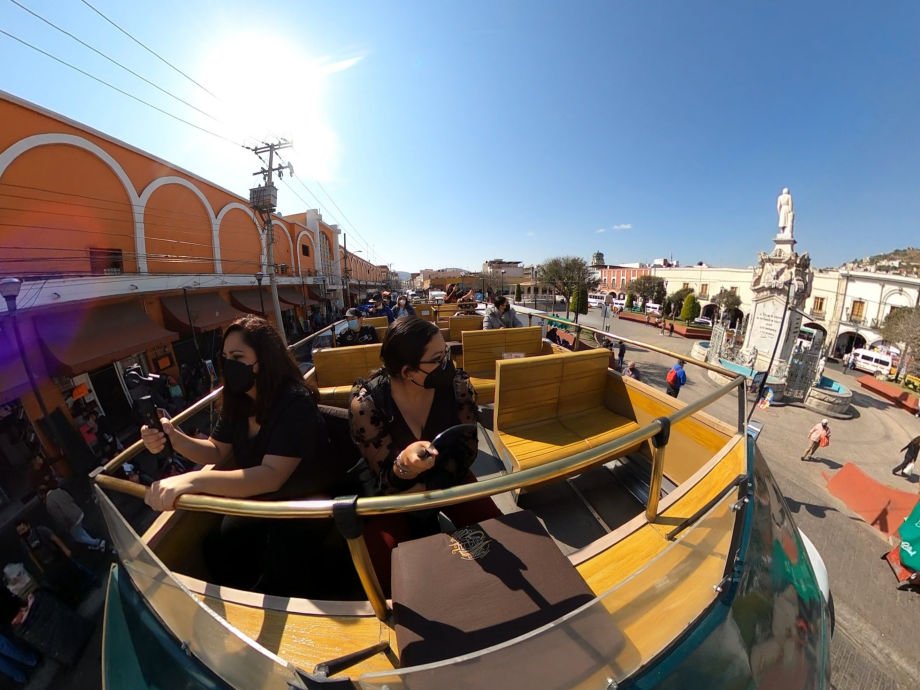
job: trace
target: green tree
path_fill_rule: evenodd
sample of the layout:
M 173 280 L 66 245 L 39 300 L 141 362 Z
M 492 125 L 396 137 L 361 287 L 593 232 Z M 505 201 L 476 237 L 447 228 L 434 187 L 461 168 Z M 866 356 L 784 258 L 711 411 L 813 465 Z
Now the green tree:
M 628 292 L 626 298 L 624 307 L 627 311 L 633 309 L 635 301 L 635 297 L 632 292 Z
M 518 283 L 515 288 L 515 302 L 519 304 L 522 300 L 522 289 L 520 283 Z
M 574 290 L 571 297 L 572 310 L 575 315 L 575 321 L 577 324 L 578 320 L 579 314 L 587 314 L 589 306 L 588 299 L 588 290 L 584 287 L 579 287 Z
M 687 287 L 676 291 L 667 297 L 667 302 L 670 306 L 670 312 L 673 316 L 673 318 L 678 318 L 679 313 L 682 308 L 686 296 L 693 293 L 693 288 Z
M 685 297 L 679 319 L 689 324 L 689 322 L 696 318 L 700 312 L 700 306 L 695 296 L 692 292 Z
M 916 307 L 891 309 L 881 328 L 882 336 L 891 343 L 895 343 L 903 346 L 903 355 L 901 359 L 902 363 L 911 360 L 911 367 L 916 374 L 918 358 L 914 355 L 920 351 L 920 308 Z
M 568 318 L 571 306 L 571 299 L 575 290 L 583 288 L 587 291 L 595 290 L 599 281 L 585 260 L 578 257 L 566 256 L 562 257 L 556 257 L 546 260 L 539 269 L 538 282 L 552 286 L 556 293 L 567 297 L 566 319 Z
M 730 311 L 739 308 L 741 304 L 741 300 L 740 296 L 733 292 L 726 290 L 722 290 L 713 298 L 712 302 L 716 304 L 723 312 Z
M 658 280 L 653 293 L 652 297 L 652 301 L 663 306 L 666 299 L 666 290 L 665 285 L 663 280 Z
M 664 292 L 663 280 L 651 275 L 643 275 L 630 283 L 629 287 L 629 291 L 639 296 L 643 303 L 656 302 L 654 298 L 659 291 Z

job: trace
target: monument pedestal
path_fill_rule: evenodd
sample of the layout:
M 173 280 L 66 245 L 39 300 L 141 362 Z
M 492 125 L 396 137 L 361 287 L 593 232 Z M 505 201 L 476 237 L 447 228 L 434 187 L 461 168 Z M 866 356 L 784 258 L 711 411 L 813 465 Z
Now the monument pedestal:
M 743 348 L 751 357 L 751 365 L 755 371 L 768 371 L 776 378 L 784 378 L 802 322 L 802 315 L 798 312 L 803 306 L 811 291 L 812 275 L 810 269 L 810 259 L 807 253 L 800 255 L 795 252 L 795 241 L 790 235 L 780 234 L 775 237 L 772 253 L 760 252 L 752 283 L 753 303 Z M 771 357 L 774 364 L 770 368 Z

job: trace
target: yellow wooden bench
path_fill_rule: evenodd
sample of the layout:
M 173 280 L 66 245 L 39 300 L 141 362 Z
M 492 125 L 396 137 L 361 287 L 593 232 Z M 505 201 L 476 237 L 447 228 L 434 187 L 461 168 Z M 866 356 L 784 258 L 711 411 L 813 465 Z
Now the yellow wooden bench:
M 370 373 L 381 366 L 380 354 L 381 344 L 376 344 L 317 349 L 313 351 L 314 368 L 306 375 L 305 380 L 307 384 L 319 392 L 321 404 L 344 408 L 348 406 L 351 389 L 356 379 L 368 377 Z
M 427 303 L 412 304 L 416 314 L 421 319 L 433 322 L 437 322 L 437 314 L 435 305 Z
M 448 340 L 452 342 L 462 342 L 462 333 L 466 331 L 471 331 L 482 330 L 483 326 L 483 320 L 482 316 L 476 315 L 455 315 L 450 318 L 448 328 L 449 329 Z
M 362 321 L 362 326 L 372 326 L 379 329 L 380 327 L 387 328 L 389 324 L 388 318 L 385 316 L 377 316 L 375 317 L 364 317 Z
M 463 352 L 463 368 L 471 375 L 471 381 L 477 392 L 479 404 L 491 404 L 495 398 L 496 361 L 501 360 L 507 353 L 517 353 L 527 357 L 544 354 L 544 343 L 539 326 L 521 328 L 469 331 L 461 332 Z
M 610 409 L 604 402 L 608 376 L 617 376 L 608 372 L 608 351 L 600 349 L 579 352 L 497 361 L 494 427 L 498 449 L 509 461 L 514 470 L 530 468 L 599 446 L 638 428 L 637 422 Z

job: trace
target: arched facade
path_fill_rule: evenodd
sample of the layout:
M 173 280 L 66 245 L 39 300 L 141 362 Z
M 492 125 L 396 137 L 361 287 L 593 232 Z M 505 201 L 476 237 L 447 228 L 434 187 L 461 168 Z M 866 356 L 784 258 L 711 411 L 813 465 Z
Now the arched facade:
M 168 176 L 157 179 L 146 188 L 141 196 L 141 203 L 143 207 L 143 231 L 147 253 L 148 271 L 152 273 L 204 273 L 217 272 L 213 232 L 216 221 L 213 211 L 207 199 L 195 185 L 180 177 Z
M 238 203 L 231 203 L 224 207 L 217 216 L 218 232 L 218 243 L 220 251 L 220 267 L 222 272 L 228 274 L 255 274 L 263 269 L 263 250 L 260 230 L 255 215 L 250 208 Z
M 72 275 L 93 272 L 93 262 L 105 261 L 106 255 L 98 250 L 109 250 L 107 268 L 112 271 L 133 272 L 145 269 L 143 243 L 137 232 L 140 210 L 139 199 L 125 171 L 111 155 L 94 143 L 78 136 L 63 134 L 43 134 L 24 138 L 0 152 L 0 266 L 4 272 Z
M 838 357 L 845 355 L 855 349 L 864 348 L 866 344 L 866 338 L 858 332 L 850 330 L 839 332 L 834 344 L 834 355 Z

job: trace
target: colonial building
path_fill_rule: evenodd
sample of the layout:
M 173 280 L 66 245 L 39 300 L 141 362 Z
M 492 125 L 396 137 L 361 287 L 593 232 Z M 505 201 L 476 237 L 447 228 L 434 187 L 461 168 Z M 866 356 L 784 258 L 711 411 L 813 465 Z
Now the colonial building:
M 326 223 L 317 210 L 271 219 L 274 249 L 269 255 L 261 222 L 245 198 L 102 133 L 11 96 L 0 93 L 0 261 L 0 277 L 22 280 L 15 316 L 24 346 L 18 348 L 9 310 L 0 302 L 0 458 L 7 468 L 22 467 L 37 445 L 21 440 L 37 437 L 47 457 L 69 456 L 82 439 L 78 431 L 89 411 L 102 412 L 116 430 L 136 426 L 124 373 L 129 366 L 172 377 L 189 396 L 190 372 L 207 373 L 217 360 L 222 328 L 244 313 L 264 314 L 275 321 L 266 273 L 275 268 L 284 331 L 291 340 L 304 334 L 305 317 L 313 308 L 338 307 L 344 303 L 343 279 L 373 281 L 378 274 L 361 260 L 346 261 L 338 227 Z M 13 499 L 22 488 L 0 486 Z M 23 362 L 35 376 L 37 386 L 31 386 Z
M 825 332 L 825 351 L 832 356 L 846 353 L 855 348 L 885 345 L 881 332 L 882 325 L 892 309 L 917 306 L 920 302 L 920 279 L 886 273 L 837 269 L 815 269 L 813 276 L 812 292 L 805 305 L 803 326 Z M 723 290 L 734 292 L 741 298 L 740 312 L 749 314 L 752 304 L 751 284 L 754 276 L 753 268 L 722 268 L 703 266 L 673 268 L 653 268 L 653 274 L 663 279 L 668 294 L 683 288 L 693 288 L 695 294 L 702 304 L 702 316 L 718 318 L 718 307 L 711 301 Z

